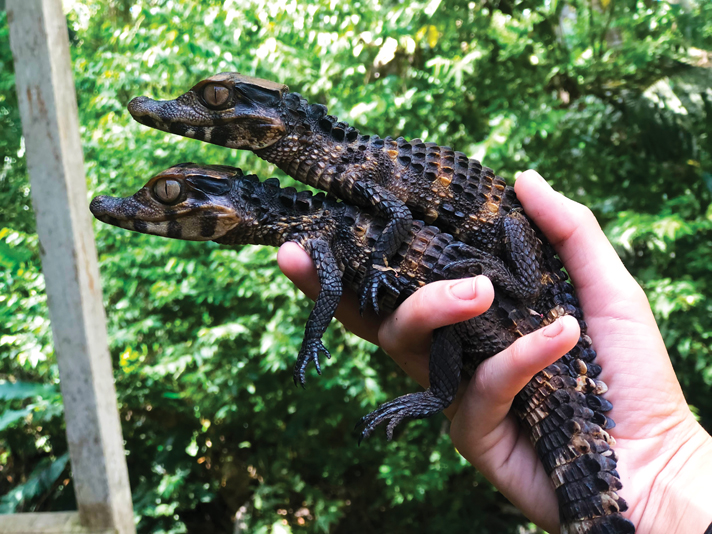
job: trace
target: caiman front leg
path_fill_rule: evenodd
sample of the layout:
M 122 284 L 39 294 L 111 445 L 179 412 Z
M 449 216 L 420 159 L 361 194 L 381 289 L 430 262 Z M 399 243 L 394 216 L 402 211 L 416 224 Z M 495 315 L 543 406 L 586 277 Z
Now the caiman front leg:
M 379 312 L 378 297 L 381 287 L 385 286 L 395 293 L 399 292 L 401 288 L 397 277 L 393 270 L 388 265 L 388 261 L 398 250 L 400 246 L 408 237 L 412 224 L 412 215 L 408 207 L 390 191 L 372 183 L 355 181 L 352 190 L 354 203 L 362 207 L 370 208 L 374 214 L 388 221 L 381 235 L 376 242 L 370 258 L 370 265 L 360 287 L 360 306 L 362 314 L 369 302 L 377 315 Z
M 424 391 L 404 395 L 384 404 L 363 418 L 357 426 L 365 425 L 360 437 L 359 443 L 370 435 L 379 424 L 388 421 L 387 430 L 388 441 L 392 439 L 395 427 L 405 419 L 416 419 L 428 417 L 438 413 L 446 408 L 453 402 L 460 383 L 462 364 L 462 348 L 461 339 L 453 324 L 435 330 L 430 353 L 429 368 L 430 387 Z
M 342 274 L 333 255 L 330 245 L 323 240 L 315 239 L 304 242 L 304 247 L 314 262 L 321 286 L 320 291 L 309 317 L 305 329 L 305 334 L 295 367 L 293 376 L 295 384 L 305 385 L 305 372 L 308 365 L 312 360 L 315 364 L 317 373 L 322 374 L 318 357 L 320 353 L 325 354 L 329 359 L 331 355 L 322 343 L 322 337 L 333 317 L 342 295 Z

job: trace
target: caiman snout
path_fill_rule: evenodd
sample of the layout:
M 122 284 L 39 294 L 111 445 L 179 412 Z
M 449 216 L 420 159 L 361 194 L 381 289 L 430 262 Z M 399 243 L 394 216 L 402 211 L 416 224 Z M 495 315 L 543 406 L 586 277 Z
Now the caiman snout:
M 90 202 L 90 210 L 96 218 L 104 222 L 114 214 L 119 199 L 107 196 L 97 196 Z
M 154 128 L 159 127 L 156 120 L 162 102 L 153 100 L 144 96 L 133 98 L 126 107 L 134 119 L 141 124 Z
M 97 219 L 108 224 L 138 232 L 169 237 L 180 237 L 180 232 L 171 227 L 172 222 L 163 220 L 153 221 L 147 220 L 146 213 L 140 213 L 143 206 L 135 200 L 135 197 L 121 198 L 106 196 L 97 196 L 90 202 L 90 210 Z
M 130 113 L 134 116 L 144 114 L 146 111 L 147 103 L 152 101 L 150 98 L 143 96 L 133 98 L 129 103 L 127 107 Z

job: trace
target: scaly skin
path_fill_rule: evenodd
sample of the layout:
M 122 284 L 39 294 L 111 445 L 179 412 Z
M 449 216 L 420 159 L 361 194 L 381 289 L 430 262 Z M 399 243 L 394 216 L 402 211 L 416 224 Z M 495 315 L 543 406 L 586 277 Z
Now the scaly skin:
M 530 434 L 532 442 L 557 490 L 563 534 L 630 534 L 636 529 L 621 514 L 628 506 L 616 493 L 621 487 L 608 431 L 615 423 L 604 414 L 612 407 L 602 396 L 608 388 L 595 377 L 600 373 L 577 299 L 549 245 L 541 243 L 531 226 L 518 224 L 525 217 L 515 208 L 506 215 L 516 228 L 511 245 L 515 250 L 542 250 L 538 260 L 543 270 L 543 286 L 536 296 L 520 301 L 498 288 L 512 276 L 500 259 L 468 245 L 422 221 L 414 221 L 405 239 L 391 259 L 390 266 L 400 281 L 400 292 L 386 292 L 381 301 L 382 308 L 391 310 L 420 286 L 439 279 L 484 273 L 495 281 L 495 298 L 492 308 L 479 317 L 435 331 L 430 356 L 430 386 L 426 391 L 408 394 L 386 403 L 363 419 L 362 438 L 369 436 L 378 425 L 387 421 L 387 434 L 390 440 L 395 426 L 404 419 L 428 417 L 451 405 L 462 375 L 472 376 L 480 362 L 506 348 L 518 338 L 554 321 L 563 314 L 578 318 L 582 334 L 575 348 L 555 363 L 538 373 L 518 396 L 513 409 Z M 306 368 L 312 360 L 320 373 L 318 354 L 330 355 L 320 341 L 340 299 L 343 286 L 359 289 L 373 252 L 388 223 L 330 197 L 281 188 L 274 178 L 261 183 L 253 176 L 243 176 L 239 169 L 182 164 L 158 174 L 131 198 L 96 197 L 91 204 L 92 213 L 103 222 L 145 233 L 188 240 L 211 240 L 225 244 L 262 244 L 278 246 L 290 240 L 300 243 L 314 260 L 322 288 L 310 315 L 294 374 L 295 382 L 304 384 Z
M 222 73 L 200 82 L 186 93 L 172 101 L 156 101 L 143 97 L 132 99 L 127 108 L 138 122 L 161 130 L 231 148 L 252 150 L 260 157 L 275 164 L 293 178 L 322 190 L 387 220 L 387 225 L 374 247 L 370 267 L 360 289 L 362 307 L 369 302 L 378 312 L 378 292 L 384 286 L 397 291 L 400 282 L 388 264 L 410 230 L 413 218 L 420 219 L 454 235 L 461 241 L 502 259 L 508 267 L 512 283 L 500 287 L 513 297 L 522 300 L 535 300 L 544 282 L 542 268 L 536 260 L 541 250 L 511 250 L 506 246 L 517 232 L 528 232 L 529 221 L 522 217 L 510 218 L 511 210 L 518 205 L 512 189 L 489 169 L 462 153 L 437 144 L 364 135 L 327 113 L 326 107 L 318 104 L 311 105 L 297 93 L 288 93 L 288 86 L 233 73 Z

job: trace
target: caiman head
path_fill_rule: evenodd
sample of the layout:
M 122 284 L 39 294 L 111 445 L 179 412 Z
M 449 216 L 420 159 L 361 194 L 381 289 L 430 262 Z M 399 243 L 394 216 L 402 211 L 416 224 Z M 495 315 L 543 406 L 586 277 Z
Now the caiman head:
M 223 166 L 199 166 L 193 163 L 183 163 L 165 170 L 152 178 L 147 184 L 131 197 L 123 198 L 100 196 L 93 199 L 90 205 L 91 212 L 100 221 L 130 230 L 148 234 L 185 240 L 206 241 L 218 239 L 242 223 L 242 218 L 234 206 L 229 194 L 237 180 L 244 176 L 240 169 Z
M 221 73 L 200 82 L 189 91 L 174 100 L 158 101 L 145 97 L 134 98 L 128 105 L 128 109 L 135 120 L 149 127 L 231 148 L 257 150 L 268 147 L 286 135 L 287 128 L 282 118 L 282 98 L 289 92 L 286 85 L 234 73 Z

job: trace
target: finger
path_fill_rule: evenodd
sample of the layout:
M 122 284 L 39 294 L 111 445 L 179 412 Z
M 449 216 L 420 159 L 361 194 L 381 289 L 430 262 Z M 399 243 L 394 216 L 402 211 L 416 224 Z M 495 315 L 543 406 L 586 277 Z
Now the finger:
M 402 367 L 421 384 L 427 385 L 428 356 L 433 329 L 467 320 L 483 313 L 491 306 L 494 296 L 494 289 L 489 279 L 483 276 L 452 281 L 440 281 L 425 285 L 403 302 L 392 315 L 386 318 L 379 332 L 379 341 L 382 348 Z
M 631 392 L 654 381 L 657 385 L 656 389 L 669 395 L 670 403 L 686 407 L 684 397 L 646 295 L 624 266 L 598 224 L 590 210 L 556 192 L 534 171 L 527 171 L 518 177 L 515 189 L 528 214 L 556 248 L 572 279 L 586 315 L 585 319 L 603 370 L 600 377 L 611 389 L 610 399 L 615 397 L 613 417 L 634 411 L 639 407 L 639 397 Z M 641 427 L 629 424 L 618 427 L 613 433 L 631 432 Z
M 510 410 L 513 399 L 530 380 L 537 373 L 564 355 L 576 345 L 580 335 L 579 323 L 574 317 L 564 316 L 547 326 L 519 339 L 509 347 L 495 356 L 484 361 L 478 368 L 474 379 L 469 386 L 456 417 L 463 415 L 486 414 L 476 417 L 476 425 L 481 435 L 491 432 Z
M 311 299 L 315 300 L 320 290 L 320 283 L 313 263 L 307 252 L 295 242 L 288 242 L 281 246 L 277 255 L 278 264 L 283 273 L 303 292 Z M 372 313 L 366 312 L 362 318 L 359 312 L 358 298 L 354 292 L 345 289 L 341 301 L 334 316 L 350 331 L 369 342 L 376 344 L 378 340 L 377 333 L 382 321 Z
M 459 452 L 497 486 L 499 490 L 517 506 L 527 511 L 527 516 L 541 524 L 547 524 L 549 518 L 558 516 L 554 493 L 521 496 L 521 487 L 549 487 L 548 478 L 526 436 L 515 419 L 508 414 L 514 397 L 531 379 L 534 375 L 567 353 L 577 342 L 580 332 L 576 318 L 565 316 L 545 328 L 525 336 L 497 355 L 485 361 L 477 370 L 475 378 L 470 382 L 462 398 L 451 427 L 451 435 L 455 446 Z
M 518 176 L 515 185 L 515 190 L 527 213 L 550 241 L 566 266 L 581 298 L 612 293 L 627 301 L 633 300 L 639 304 L 645 297 L 641 288 L 628 272 L 603 232 L 594 215 L 588 208 L 567 198 L 553 190 L 539 174 L 530 169 Z
M 277 254 L 277 261 L 280 268 L 285 275 L 310 299 L 315 300 L 320 290 L 320 284 L 316 270 L 312 261 L 309 255 L 301 246 L 294 242 L 287 242 L 280 247 Z
M 517 423 L 505 420 L 515 396 L 531 379 L 534 375 L 567 353 L 576 343 L 580 334 L 578 323 L 573 317 L 566 316 L 559 319 L 547 327 L 536 331 L 522 338 L 500 353 L 482 363 L 465 391 L 453 420 L 452 433 L 456 446 L 466 458 L 473 455 L 473 460 L 478 461 L 487 454 L 485 460 L 489 462 L 501 457 L 506 458 L 513 447 L 518 431 Z
M 490 280 L 483 276 L 452 281 L 440 281 L 425 285 L 403 302 L 397 309 L 384 323 L 379 338 L 382 346 L 387 353 L 391 348 L 395 352 L 399 350 L 414 351 L 428 345 L 434 329 L 467 320 L 483 313 L 491 306 L 494 296 L 494 290 Z

